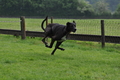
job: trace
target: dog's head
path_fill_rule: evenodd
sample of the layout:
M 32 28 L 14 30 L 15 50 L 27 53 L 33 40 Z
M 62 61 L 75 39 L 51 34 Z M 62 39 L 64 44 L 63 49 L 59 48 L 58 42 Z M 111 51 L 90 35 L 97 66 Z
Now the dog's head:
M 76 32 L 77 28 L 76 30 L 76 24 L 74 20 L 73 23 L 69 22 L 67 22 L 66 26 L 67 24 L 67 26 L 66 30 L 70 32 Z

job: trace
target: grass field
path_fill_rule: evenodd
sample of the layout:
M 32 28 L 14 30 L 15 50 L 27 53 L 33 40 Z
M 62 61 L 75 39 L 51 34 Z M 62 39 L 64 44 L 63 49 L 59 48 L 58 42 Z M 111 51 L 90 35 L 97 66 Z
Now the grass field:
M 101 25 L 100 23 L 101 19 L 54 19 L 53 22 L 56 23 L 64 24 L 64 25 L 68 22 L 73 22 L 71 21 L 75 20 L 77 25 L 77 30 L 76 34 L 88 34 L 101 35 Z M 105 25 L 105 33 L 106 35 L 115 36 L 120 36 L 120 30 L 119 32 L 120 28 L 120 20 L 118 19 L 103 19 L 105 22 L 104 21 Z M 15 29 L 20 30 L 20 21 L 19 23 L 20 19 L 18 18 L 0 18 L 0 28 L 3 29 Z M 29 31 L 43 31 L 40 26 L 43 19 L 35 19 L 27 18 L 25 19 L 26 25 L 26 30 Z M 49 18 L 49 22 L 51 22 L 50 20 Z
M 106 48 L 102 49 L 100 44 L 98 43 L 88 42 L 74 41 L 68 40 L 64 42 L 61 46 L 65 48 L 67 50 L 63 51 L 57 50 L 54 56 L 51 56 L 50 54 L 53 49 L 49 49 L 43 46 L 45 45 L 41 42 L 41 38 L 30 39 L 28 36 L 26 40 L 22 40 L 19 38 L 15 38 L 14 36 L 6 35 L 0 35 L 0 80 L 120 80 L 120 44 L 106 44 Z
M 67 40 L 60 46 L 66 49 L 67 50 L 63 51 L 58 50 L 56 51 L 54 56 L 49 55 L 53 49 L 54 48 L 50 49 L 43 46 L 45 45 L 41 42 L 41 38 L 29 38 L 28 36 L 26 40 L 21 40 L 21 37 L 17 38 L 13 36 L 9 35 L 4 35 L 0 34 L 0 80 L 120 80 L 120 44 L 111 44 L 106 43 L 106 47 L 105 48 L 101 48 L 101 44 L 100 43 L 76 41 Z M 100 33 L 100 19 L 76 19 L 77 26 L 77 30 L 78 29 L 76 33 L 81 34 L 94 34 L 99 35 Z M 109 35 L 120 36 L 120 25 L 119 27 L 120 21 L 116 19 L 112 19 L 108 20 L 109 19 L 105 20 L 105 26 L 106 34 Z M 0 18 L 0 29 L 11 29 L 20 30 L 20 19 L 18 18 Z M 40 27 L 42 19 L 32 19 L 28 18 L 24 21 L 26 21 L 26 30 L 31 31 L 42 31 Z M 54 23 L 66 24 L 66 22 L 70 21 L 70 22 L 74 20 L 75 19 L 56 19 L 55 18 Z

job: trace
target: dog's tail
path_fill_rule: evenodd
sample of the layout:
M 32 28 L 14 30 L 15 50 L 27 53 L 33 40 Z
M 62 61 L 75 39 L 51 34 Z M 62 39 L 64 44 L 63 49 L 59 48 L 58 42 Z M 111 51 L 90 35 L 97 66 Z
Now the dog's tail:
M 46 17 L 42 22 L 41 27 L 45 32 L 44 26 L 43 26 L 45 21 L 47 20 L 48 16 L 46 16 Z

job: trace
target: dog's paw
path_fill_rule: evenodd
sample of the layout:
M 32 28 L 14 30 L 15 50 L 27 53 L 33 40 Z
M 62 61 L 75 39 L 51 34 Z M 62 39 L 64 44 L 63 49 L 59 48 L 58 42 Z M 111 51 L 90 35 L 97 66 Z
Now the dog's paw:
M 53 48 L 50 46 L 46 45 L 47 48 Z
M 49 46 L 47 45 L 44 46 L 49 48 Z
M 62 48 L 61 50 L 63 51 L 66 50 Z
M 66 49 L 63 48 L 57 48 L 63 51 Z

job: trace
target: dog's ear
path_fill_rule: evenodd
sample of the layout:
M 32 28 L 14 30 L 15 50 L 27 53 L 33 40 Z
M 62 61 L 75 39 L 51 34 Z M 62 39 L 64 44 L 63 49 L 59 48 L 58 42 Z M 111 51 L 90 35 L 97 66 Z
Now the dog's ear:
M 72 22 L 76 24 L 76 22 L 74 21 Z
M 70 22 L 67 22 L 66 25 L 69 26 L 70 24 Z

